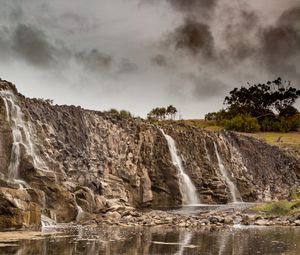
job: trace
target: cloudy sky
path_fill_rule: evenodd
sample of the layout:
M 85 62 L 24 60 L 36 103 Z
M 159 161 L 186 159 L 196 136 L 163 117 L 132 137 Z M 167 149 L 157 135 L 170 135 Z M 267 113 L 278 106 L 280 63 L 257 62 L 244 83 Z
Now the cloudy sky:
M 106 110 L 111 108 L 126 109 L 137 115 L 144 116 L 154 107 L 172 104 L 178 108 L 184 118 L 201 118 L 207 112 L 221 109 L 224 96 L 234 87 L 257 82 L 265 82 L 281 76 L 285 80 L 291 80 L 294 87 L 300 88 L 300 0 L 135 0 L 25 0 L 0 0 L 0 77 L 16 84 L 20 92 L 29 97 L 50 98 L 58 104 L 75 104 L 89 109 Z

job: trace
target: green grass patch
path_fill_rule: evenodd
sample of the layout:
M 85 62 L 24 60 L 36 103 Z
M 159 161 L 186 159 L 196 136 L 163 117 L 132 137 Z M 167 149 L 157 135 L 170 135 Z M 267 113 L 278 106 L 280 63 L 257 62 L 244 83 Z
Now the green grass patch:
M 258 211 L 266 213 L 269 216 L 278 216 L 293 215 L 300 214 L 300 200 L 296 200 L 292 201 L 282 200 L 282 201 L 266 203 L 261 205 L 259 205 L 253 208 L 254 211 Z
M 224 127 L 217 125 L 218 124 L 214 121 L 209 121 L 202 119 L 191 119 L 187 120 L 180 120 L 176 122 L 178 123 L 182 123 L 193 126 L 198 128 L 205 129 L 211 131 L 219 131 L 223 129 L 224 129 Z

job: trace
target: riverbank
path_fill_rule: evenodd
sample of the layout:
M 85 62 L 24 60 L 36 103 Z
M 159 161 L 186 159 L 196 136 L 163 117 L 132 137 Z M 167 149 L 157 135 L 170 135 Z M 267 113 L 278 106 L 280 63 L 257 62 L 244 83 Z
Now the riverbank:
M 199 207 L 185 207 L 181 209 L 167 211 L 161 210 L 140 211 L 134 210 L 136 209 L 125 210 L 121 207 L 96 217 L 95 220 L 83 222 L 81 223 L 85 225 L 94 224 L 104 224 L 120 226 L 144 226 L 148 227 L 159 226 L 174 227 L 192 229 L 210 229 L 228 227 L 240 225 L 267 226 L 300 226 L 300 212 L 292 215 L 280 215 L 270 214 L 266 212 L 253 209 L 253 204 L 249 203 L 239 203 L 241 204 L 221 205 L 207 205 L 206 209 L 204 204 Z

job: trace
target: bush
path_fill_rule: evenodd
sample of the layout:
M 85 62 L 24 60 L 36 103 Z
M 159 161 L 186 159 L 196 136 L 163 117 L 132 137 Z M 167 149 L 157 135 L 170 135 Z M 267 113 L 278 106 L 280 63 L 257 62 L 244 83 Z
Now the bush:
M 276 131 L 280 131 L 280 122 L 275 118 L 270 117 L 263 119 L 260 124 L 261 126 L 261 131 L 265 132 Z
M 239 114 L 230 120 L 226 121 L 225 124 L 225 129 L 230 130 L 232 130 L 242 132 L 246 132 L 250 133 L 259 131 L 260 130 L 260 126 L 257 119 L 256 118 L 246 114 Z
M 132 118 L 133 117 L 131 113 L 130 112 L 125 110 L 121 110 L 120 112 L 120 116 L 123 118 L 127 118 L 125 119 Z

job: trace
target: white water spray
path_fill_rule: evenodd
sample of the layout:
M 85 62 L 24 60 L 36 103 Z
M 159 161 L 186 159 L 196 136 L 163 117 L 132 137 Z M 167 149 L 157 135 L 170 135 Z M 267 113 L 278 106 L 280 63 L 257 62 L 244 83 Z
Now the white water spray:
M 197 196 L 196 189 L 190 178 L 185 172 L 180 156 L 178 154 L 176 146 L 174 139 L 170 136 L 164 133 L 164 132 L 161 128 L 161 131 L 165 138 L 168 144 L 169 149 L 172 160 L 172 162 L 177 169 L 179 174 L 179 181 L 183 199 L 183 204 L 188 205 L 194 204 L 198 204 L 200 203 Z
M 41 216 L 41 220 L 42 228 L 56 227 L 55 226 L 57 225 L 56 221 L 42 214 Z
M 217 158 L 220 171 L 229 189 L 231 195 L 232 201 L 233 202 L 241 202 L 241 197 L 237 188 L 234 183 L 230 179 L 228 171 L 226 170 L 222 159 L 219 154 L 218 149 L 216 142 L 214 142 L 215 151 Z
M 0 95 L 3 99 L 6 110 L 7 117 L 7 121 L 11 124 L 12 130 L 13 142 L 11 154 L 11 158 L 10 163 L 8 169 L 8 178 L 16 181 L 19 177 L 19 168 L 21 160 L 21 150 L 23 146 L 27 154 L 31 156 L 33 161 L 34 167 L 41 169 L 46 169 L 45 163 L 40 159 L 35 152 L 31 137 L 31 133 L 32 133 L 30 124 L 24 123 L 24 116 L 19 106 L 17 105 L 15 95 L 10 91 L 0 91 Z

